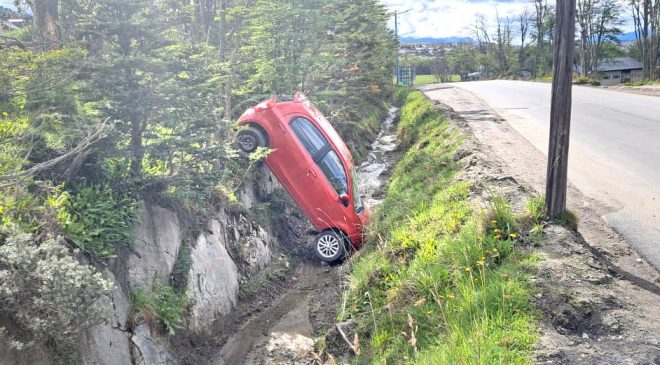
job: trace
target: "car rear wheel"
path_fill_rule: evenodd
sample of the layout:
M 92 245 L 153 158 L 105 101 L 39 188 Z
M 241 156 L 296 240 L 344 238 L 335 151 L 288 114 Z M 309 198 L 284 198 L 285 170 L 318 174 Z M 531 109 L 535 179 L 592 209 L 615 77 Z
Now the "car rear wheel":
M 236 146 L 242 154 L 246 156 L 256 151 L 258 147 L 267 147 L 267 139 L 264 133 L 260 130 L 256 128 L 252 127 L 246 127 L 238 131 L 235 141 Z
M 343 235 L 335 231 L 329 230 L 319 233 L 315 238 L 314 243 L 316 255 L 322 260 L 329 263 L 335 262 L 340 260 L 346 255 L 345 242 Z

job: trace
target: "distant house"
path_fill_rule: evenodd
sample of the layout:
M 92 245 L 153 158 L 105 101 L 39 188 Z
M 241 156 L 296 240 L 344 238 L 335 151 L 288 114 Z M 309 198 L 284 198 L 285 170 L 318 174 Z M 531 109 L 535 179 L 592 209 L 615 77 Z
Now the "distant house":
M 643 77 L 643 65 L 638 61 L 629 57 L 617 57 L 599 62 L 596 71 L 600 77 L 600 81 L 602 85 L 612 85 L 621 83 L 641 81 Z M 578 73 L 582 69 L 580 64 L 578 67 Z

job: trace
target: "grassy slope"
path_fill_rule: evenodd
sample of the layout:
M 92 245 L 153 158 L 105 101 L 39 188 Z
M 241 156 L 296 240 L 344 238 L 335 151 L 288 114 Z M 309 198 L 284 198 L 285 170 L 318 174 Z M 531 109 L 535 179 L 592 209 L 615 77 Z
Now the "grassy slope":
M 349 288 L 339 311 L 340 321 L 353 319 L 360 339 L 361 353 L 353 359 L 355 363 L 485 364 L 502 363 L 529 363 L 536 334 L 532 308 L 528 301 L 530 292 L 526 283 L 527 273 L 534 260 L 521 254 L 515 247 L 517 240 L 516 223 L 506 203 L 500 199 L 495 202 L 490 212 L 479 213 L 468 203 L 469 183 L 454 182 L 453 177 L 460 168 L 451 158 L 462 139 L 458 130 L 450 128 L 450 121 L 441 116 L 420 92 L 412 92 L 407 98 L 401 113 L 399 132 L 403 146 L 407 151 L 394 170 L 386 199 L 374 218 L 371 227 L 371 244 L 355 258 Z

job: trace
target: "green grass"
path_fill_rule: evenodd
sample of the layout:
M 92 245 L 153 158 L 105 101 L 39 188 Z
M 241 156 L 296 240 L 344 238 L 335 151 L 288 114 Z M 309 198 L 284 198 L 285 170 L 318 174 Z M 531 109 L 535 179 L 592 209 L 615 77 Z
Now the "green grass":
M 168 335 L 174 335 L 176 329 L 181 328 L 183 313 L 188 305 L 188 299 L 185 292 L 181 292 L 168 285 L 153 285 L 151 289 L 147 290 L 140 288 L 136 289 L 132 296 L 133 306 L 138 318 L 147 321 L 152 328 L 157 328 L 159 324 L 163 327 Z
M 436 75 L 416 75 L 415 80 L 415 86 L 421 86 L 430 84 L 439 83 L 440 82 Z M 458 75 L 451 75 L 450 78 L 450 82 L 459 82 L 460 80 L 460 76 Z
M 450 159 L 463 139 L 419 92 L 410 92 L 402 111 L 398 132 L 407 151 L 394 170 L 385 202 L 375 214 L 369 228 L 370 244 L 354 259 L 348 287 L 339 310 L 339 322 L 351 319 L 355 322 L 361 350 L 351 361 L 358 364 L 404 364 L 526 364 L 531 362 L 532 346 L 537 337 L 533 307 L 528 300 L 531 292 L 526 281 L 536 258 L 522 253 L 518 248 L 521 243 L 518 223 L 507 202 L 500 198 L 494 198 L 487 212 L 480 211 L 469 202 L 470 186 L 468 182 L 456 182 L 453 178 L 461 167 Z
M 428 84 L 439 83 L 439 82 L 438 78 L 434 75 L 416 75 L 415 80 L 415 85 L 418 86 L 426 85 Z

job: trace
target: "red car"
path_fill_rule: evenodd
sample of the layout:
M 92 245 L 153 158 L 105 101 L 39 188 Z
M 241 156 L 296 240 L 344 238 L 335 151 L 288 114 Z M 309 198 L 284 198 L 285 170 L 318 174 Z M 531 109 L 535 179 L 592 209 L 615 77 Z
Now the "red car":
M 368 209 L 363 203 L 359 193 L 357 175 L 350 152 L 339 135 L 322 114 L 302 93 L 298 93 L 292 100 L 278 102 L 277 98 L 271 98 L 244 112 L 237 122 L 242 126 L 236 136 L 236 144 L 239 150 L 245 154 L 253 153 L 258 147 L 267 147 L 273 150 L 265 159 L 267 165 L 280 182 L 306 214 L 319 233 L 315 237 L 314 245 L 317 256 L 325 262 L 334 262 L 342 259 L 350 246 L 357 248 L 363 243 L 363 228 L 370 216 Z

